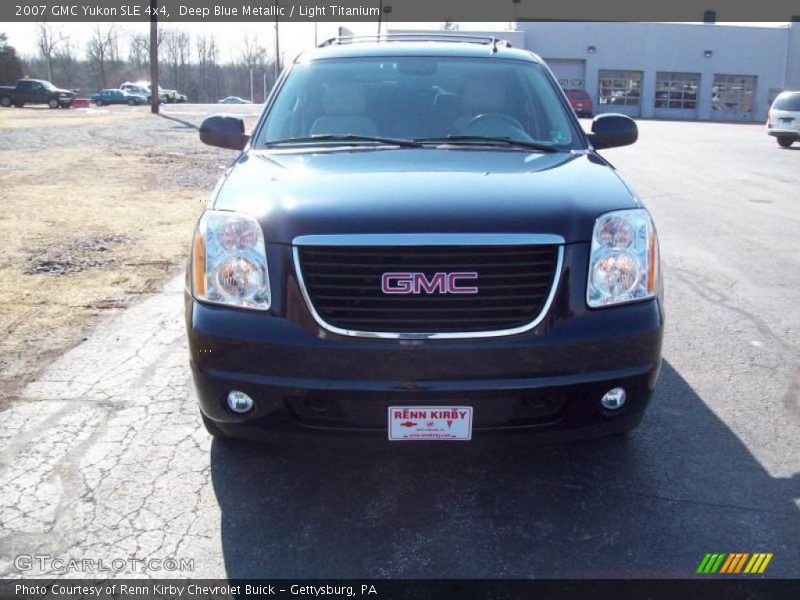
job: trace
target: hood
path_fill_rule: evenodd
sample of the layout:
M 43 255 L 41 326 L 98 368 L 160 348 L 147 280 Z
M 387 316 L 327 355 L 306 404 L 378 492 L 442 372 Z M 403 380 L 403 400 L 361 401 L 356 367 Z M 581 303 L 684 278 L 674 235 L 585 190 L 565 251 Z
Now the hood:
M 588 153 L 534 153 L 472 149 L 423 148 L 419 149 L 377 149 L 316 152 L 278 152 L 252 151 L 241 154 L 220 184 L 212 206 L 217 209 L 247 212 L 260 220 L 268 243 L 289 243 L 299 235 L 367 233 L 540 233 L 560 235 L 568 242 L 588 241 L 596 216 L 608 211 L 639 206 L 638 200 L 612 167 L 600 158 Z
M 74 95 L 74 94 L 75 93 L 70 90 L 58 88 L 55 88 L 55 89 L 51 91 L 61 94 L 65 94 Z

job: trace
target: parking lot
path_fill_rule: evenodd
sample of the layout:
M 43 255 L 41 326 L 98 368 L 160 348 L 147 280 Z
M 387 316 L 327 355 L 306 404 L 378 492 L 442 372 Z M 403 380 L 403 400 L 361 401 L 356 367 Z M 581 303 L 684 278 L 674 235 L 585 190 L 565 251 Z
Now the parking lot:
M 467 444 L 393 445 L 383 440 L 328 437 L 281 438 L 267 444 L 211 442 L 200 422 L 191 385 L 183 328 L 180 260 L 161 272 L 165 287 L 150 286 L 122 309 L 98 318 L 84 340 L 59 356 L 9 400 L 0 421 L 0 577 L 53 574 L 48 568 L 22 571 L 14 557 L 33 554 L 80 558 L 193 559 L 192 569 L 129 574 L 176 577 L 691 577 L 706 552 L 774 552 L 766 577 L 800 577 L 800 196 L 800 144 L 782 150 L 760 125 L 654 121 L 640 121 L 640 141 L 633 146 L 604 152 L 650 207 L 659 228 L 666 289 L 667 320 L 662 375 L 650 410 L 641 427 L 626 440 L 604 439 L 569 445 L 542 445 L 522 436 L 477 438 Z M 172 126 L 189 128 L 218 107 L 188 105 L 165 108 Z M 215 164 L 232 156 L 222 152 L 201 163 L 175 156 L 166 171 Z M 185 157 L 201 150 L 195 135 L 184 135 L 168 150 Z M 51 136 L 68 136 L 81 124 L 49 129 Z M 3 172 L 4 185 L 14 180 L 14 172 Z M 87 167 L 82 178 L 101 176 Z

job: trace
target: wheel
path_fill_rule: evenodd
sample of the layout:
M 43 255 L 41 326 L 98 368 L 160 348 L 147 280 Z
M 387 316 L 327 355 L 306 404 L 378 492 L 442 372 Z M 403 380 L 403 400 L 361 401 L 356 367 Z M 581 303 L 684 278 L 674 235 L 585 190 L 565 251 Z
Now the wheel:
M 97 100 L 96 99 L 95 104 L 97 107 L 101 107 L 103 104 L 102 100 Z
M 232 439 L 228 435 L 217 426 L 214 422 L 201 412 L 201 418 L 204 426 L 209 434 L 214 438 L 222 440 L 227 439 Z
M 782 147 L 787 148 L 793 145 L 794 139 L 789 137 L 778 137 L 777 140 L 778 144 Z
M 59 108 L 59 101 L 54 98 L 49 100 L 48 105 L 51 109 L 55 109 Z
M 134 106 L 138 103 L 135 100 L 131 99 L 130 98 L 127 102 L 128 105 L 130 106 Z
M 12 103 L 10 97 L 6 96 L 4 96 L 0 98 L 0 105 L 2 105 L 2 107 L 10 107 Z

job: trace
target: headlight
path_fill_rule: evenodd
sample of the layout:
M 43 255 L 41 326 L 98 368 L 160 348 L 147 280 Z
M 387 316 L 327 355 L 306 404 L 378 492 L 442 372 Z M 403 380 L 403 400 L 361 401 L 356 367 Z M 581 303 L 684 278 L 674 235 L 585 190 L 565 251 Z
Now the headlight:
M 195 298 L 202 301 L 259 310 L 268 310 L 270 306 L 270 296 L 269 277 L 262 229 L 256 220 L 248 215 L 231 212 L 209 210 L 204 213 L 198 224 L 193 241 L 191 268 L 192 272 L 192 293 Z
M 657 292 L 659 273 L 658 241 L 653 221 L 645 208 L 611 212 L 601 216 L 595 222 L 592 238 L 587 289 L 587 302 L 590 307 L 601 307 L 653 297 Z

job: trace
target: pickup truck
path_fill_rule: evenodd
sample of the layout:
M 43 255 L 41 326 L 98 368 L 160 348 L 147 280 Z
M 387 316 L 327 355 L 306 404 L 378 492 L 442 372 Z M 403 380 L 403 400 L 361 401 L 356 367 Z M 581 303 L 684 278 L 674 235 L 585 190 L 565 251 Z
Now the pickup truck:
M 70 108 L 75 98 L 75 92 L 58 88 L 48 81 L 32 79 L 19 79 L 15 86 L 0 86 L 0 106 L 5 107 L 15 106 L 20 108 L 26 104 L 46 104 L 51 108 Z

